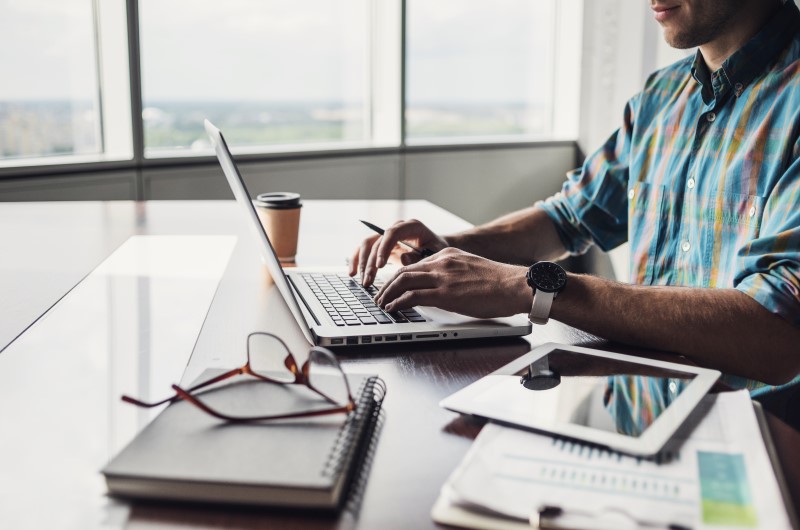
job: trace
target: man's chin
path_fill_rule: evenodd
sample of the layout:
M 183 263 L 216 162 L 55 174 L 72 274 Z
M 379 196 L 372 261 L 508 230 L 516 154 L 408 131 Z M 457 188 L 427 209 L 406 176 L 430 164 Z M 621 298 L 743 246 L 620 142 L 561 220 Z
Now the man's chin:
M 686 33 L 675 31 L 664 27 L 663 36 L 666 42 L 670 47 L 678 49 L 688 49 L 696 47 L 699 45 L 691 36 Z

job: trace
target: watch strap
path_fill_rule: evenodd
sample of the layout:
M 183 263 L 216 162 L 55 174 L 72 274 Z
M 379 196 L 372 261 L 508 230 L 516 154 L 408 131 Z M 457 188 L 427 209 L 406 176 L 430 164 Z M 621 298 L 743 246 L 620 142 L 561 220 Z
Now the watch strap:
M 542 325 L 547 324 L 552 303 L 556 293 L 550 292 L 546 292 L 536 289 L 533 294 L 533 304 L 528 318 L 531 323 Z

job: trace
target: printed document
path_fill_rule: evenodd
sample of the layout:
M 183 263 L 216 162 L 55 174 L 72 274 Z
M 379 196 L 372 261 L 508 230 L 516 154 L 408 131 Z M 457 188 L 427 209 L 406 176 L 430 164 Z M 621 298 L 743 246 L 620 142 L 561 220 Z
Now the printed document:
M 485 515 L 492 514 L 519 521 L 538 521 L 539 510 L 546 506 L 558 508 L 562 514 L 552 518 L 552 526 L 574 528 L 624 528 L 681 526 L 696 529 L 781 529 L 791 526 L 748 392 L 740 391 L 707 396 L 701 405 L 703 417 L 693 428 L 678 434 L 661 453 L 650 459 L 638 458 L 572 441 L 491 424 L 485 426 L 468 454 L 442 490 L 449 503 Z

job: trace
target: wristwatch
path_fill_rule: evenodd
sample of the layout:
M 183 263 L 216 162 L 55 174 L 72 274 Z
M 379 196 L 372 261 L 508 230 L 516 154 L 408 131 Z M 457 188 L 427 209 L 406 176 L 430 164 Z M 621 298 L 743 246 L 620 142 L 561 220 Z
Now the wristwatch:
M 566 271 L 556 263 L 545 261 L 540 261 L 531 266 L 526 273 L 527 284 L 533 289 L 533 304 L 528 318 L 531 323 L 543 325 L 548 322 L 552 303 L 559 292 L 563 290 L 566 285 L 567 279 Z

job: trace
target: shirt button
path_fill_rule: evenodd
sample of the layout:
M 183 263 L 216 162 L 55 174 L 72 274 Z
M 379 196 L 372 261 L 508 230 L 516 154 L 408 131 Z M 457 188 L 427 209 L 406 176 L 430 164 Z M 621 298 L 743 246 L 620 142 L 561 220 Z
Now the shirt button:
M 685 241 L 681 243 L 681 248 L 683 252 L 688 252 L 691 247 L 689 241 Z
M 756 211 L 756 210 L 755 206 L 754 206 L 750 208 L 749 213 L 748 212 L 749 217 L 753 217 L 755 215 Z
M 635 195 L 635 191 L 632 189 L 630 191 L 629 189 L 628 196 L 627 194 L 629 200 L 631 200 L 633 199 Z
M 735 93 L 738 98 L 741 94 L 743 90 L 743 86 L 742 83 L 736 83 L 734 87 Z
M 687 183 L 687 187 L 692 190 L 695 186 L 695 180 L 694 178 L 690 178 Z
M 706 118 L 708 122 L 714 122 L 716 118 L 716 114 L 712 112 L 708 114 L 707 114 Z

